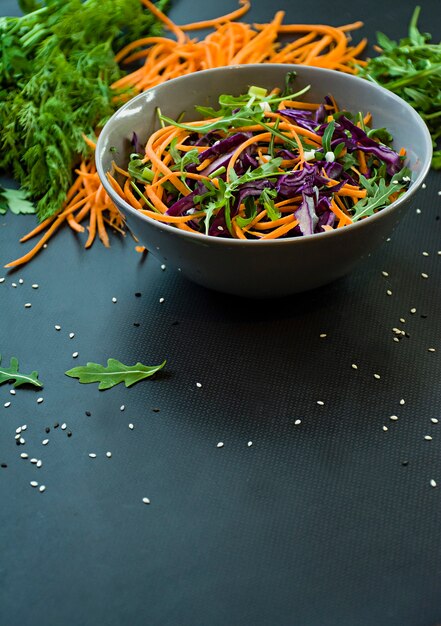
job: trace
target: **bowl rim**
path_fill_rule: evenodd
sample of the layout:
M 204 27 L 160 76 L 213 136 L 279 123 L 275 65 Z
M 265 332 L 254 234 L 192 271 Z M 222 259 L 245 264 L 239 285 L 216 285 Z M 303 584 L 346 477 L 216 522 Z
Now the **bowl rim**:
M 411 199 L 420 188 L 430 169 L 433 151 L 433 146 L 430 133 L 424 121 L 412 106 L 403 99 L 380 85 L 357 76 L 325 68 L 295 64 L 256 64 L 233 65 L 198 71 L 171 79 L 142 92 L 132 98 L 112 115 L 102 129 L 97 141 L 95 153 L 95 160 L 97 171 L 100 181 L 108 195 L 120 211 L 119 204 L 132 215 L 150 224 L 161 231 L 201 243 L 210 243 L 216 246 L 239 246 L 260 247 L 288 245 L 300 245 L 300 243 L 325 237 L 345 236 L 356 229 L 363 228 L 366 223 L 371 224 L 392 212 Z M 264 67 L 282 69 L 287 71 L 306 70 L 315 74 L 334 74 L 350 82 L 355 81 L 367 85 L 405 106 L 421 131 L 427 150 L 427 157 L 420 172 L 407 191 L 388 206 L 368 218 L 344 227 L 318 233 L 280 239 L 256 239 L 256 240 L 221 237 L 186 231 L 169 224 L 155 220 L 139 211 L 118 195 L 109 182 L 101 161 L 101 155 L 106 134 L 106 128 L 110 127 L 125 110 L 134 107 L 137 101 L 145 101 L 149 93 L 173 83 L 185 82 L 196 75 L 205 75 L 228 71 L 235 71 L 258 70 Z

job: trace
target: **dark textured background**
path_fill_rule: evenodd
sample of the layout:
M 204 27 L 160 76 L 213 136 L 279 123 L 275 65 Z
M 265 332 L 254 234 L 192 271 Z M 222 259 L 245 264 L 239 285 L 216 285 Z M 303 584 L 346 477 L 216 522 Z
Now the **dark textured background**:
M 441 620 L 441 426 L 430 422 L 440 417 L 441 328 L 441 176 L 432 172 L 395 235 L 351 276 L 315 292 L 276 301 L 248 301 L 216 294 L 190 284 L 170 267 L 163 271 L 151 255 L 143 263 L 130 241 L 113 238 L 110 252 L 96 243 L 89 252 L 69 230 L 60 233 L 30 265 L 7 275 L 0 287 L 0 351 L 6 361 L 17 355 L 23 372 L 38 369 L 45 386 L 42 392 L 25 389 L 10 397 L 8 384 L 0 387 L 0 462 L 9 466 L 0 470 L 0 626 L 436 626 Z M 396 37 L 405 33 L 413 2 L 319 1 L 296 3 L 280 0 L 275 3 L 254 2 L 247 21 L 270 19 L 278 7 L 287 10 L 287 21 L 343 23 L 364 19 L 364 33 L 373 41 L 376 28 Z M 111 356 L 128 363 L 169 361 L 163 373 L 128 390 L 120 385 L 104 393 L 64 376 L 63 371 L 90 360 L 103 363 Z M 0 265 L 22 253 L 16 239 L 34 224 L 34 217 L 0 216 Z M 233 2 L 175 0 L 171 16 L 178 22 L 211 17 L 235 8 Z M 421 27 L 439 37 L 439 2 L 422 2 Z M 15 446 L 15 428 L 26 422 L 25 447 Z M 44 460 L 40 470 L 18 457 L 21 451 Z M 391 328 L 404 328 L 410 335 L 395 344 Z M 2 14 L 18 12 L 14 1 L 0 1 Z M 29 486 L 34 478 L 48 488 L 42 495 Z M 52 426 L 65 421 L 74 436 Z

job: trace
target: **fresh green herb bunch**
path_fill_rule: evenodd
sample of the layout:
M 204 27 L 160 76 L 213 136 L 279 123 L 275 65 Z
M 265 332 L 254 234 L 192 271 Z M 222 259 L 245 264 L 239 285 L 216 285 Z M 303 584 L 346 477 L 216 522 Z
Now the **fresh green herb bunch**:
M 382 55 L 369 59 L 367 65 L 359 68 L 359 75 L 378 83 L 397 94 L 414 107 L 425 121 L 431 133 L 435 149 L 441 138 L 441 43 L 435 44 L 431 43 L 431 35 L 427 33 L 421 34 L 416 26 L 421 8 L 417 6 L 410 21 L 408 37 L 396 42 L 391 40 L 382 33 L 377 33 L 377 41 L 382 50 Z M 432 166 L 436 169 L 441 169 L 441 149 L 434 151 Z
M 82 134 L 92 135 L 96 127 L 102 125 L 115 110 L 114 93 L 109 86 L 123 74 L 114 60 L 114 53 L 129 41 L 148 34 L 159 34 L 162 28 L 154 16 L 143 8 L 139 0 L 21 0 L 20 7 L 27 13 L 21 17 L 0 18 L 0 171 L 13 174 L 28 197 L 38 201 L 37 210 L 39 218 L 43 220 L 59 211 L 73 178 L 73 167 L 81 154 L 87 153 Z M 159 0 L 157 6 L 163 10 L 168 0 Z

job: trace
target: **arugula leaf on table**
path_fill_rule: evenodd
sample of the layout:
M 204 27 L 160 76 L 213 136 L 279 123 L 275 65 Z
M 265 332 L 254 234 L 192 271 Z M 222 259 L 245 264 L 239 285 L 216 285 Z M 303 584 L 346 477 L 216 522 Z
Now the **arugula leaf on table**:
M 31 214 L 35 213 L 35 206 L 28 200 L 24 191 L 20 189 L 11 189 L 0 186 L 0 214 L 5 214 L 8 209 L 13 213 L 17 215 L 20 214 Z
M 146 366 L 138 362 L 132 366 L 128 366 L 113 358 L 109 358 L 107 362 L 107 367 L 89 361 L 86 366 L 81 366 L 73 368 L 65 372 L 66 375 L 74 378 L 78 378 L 80 383 L 99 383 L 98 390 L 106 390 L 122 382 L 128 387 L 145 378 L 150 377 L 165 366 L 166 362 L 165 359 L 160 365 L 152 366 Z
M 23 374 L 18 371 L 19 364 L 17 358 L 11 356 L 9 369 L 1 365 L 1 354 L 0 357 L 0 384 L 14 381 L 14 387 L 18 387 L 25 384 L 30 384 L 40 388 L 44 387 L 38 379 L 38 371 L 33 371 L 28 375 Z

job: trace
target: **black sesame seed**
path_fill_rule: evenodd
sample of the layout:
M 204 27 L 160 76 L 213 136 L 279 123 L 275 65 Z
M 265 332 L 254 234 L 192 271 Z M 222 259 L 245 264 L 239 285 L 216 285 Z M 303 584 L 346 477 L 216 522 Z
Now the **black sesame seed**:
M 160 411 L 160 409 L 158 408 L 153 408 L 152 411 L 156 413 L 159 413 Z
M 91 416 L 91 412 L 89 411 L 85 411 L 85 415 L 89 417 Z
M 423 319 L 426 319 L 428 317 L 427 314 L 421 314 L 421 316 L 419 316 Z
M 407 466 L 409 463 L 409 461 L 407 460 L 405 460 L 401 462 L 402 467 L 403 466 Z
M 54 425 L 54 429 L 57 429 L 59 427 L 59 423 L 57 421 Z
M 70 431 L 68 431 L 67 434 L 68 437 L 71 437 L 72 436 L 72 432 Z
M 45 430 L 46 433 L 49 433 L 50 431 L 50 427 L 46 427 Z
M 410 338 L 410 334 L 406 332 L 405 331 L 405 336 L 406 338 Z
M 179 325 L 179 321 L 175 321 L 170 325 L 174 326 Z
M 16 445 L 19 446 L 21 445 L 19 439 L 16 440 Z
M 135 296 L 139 298 L 140 297 L 142 296 L 141 292 L 137 292 L 136 291 Z
M 136 322 L 135 322 L 132 324 L 136 327 L 139 327 L 140 325 L 140 323 Z
M 435 219 L 437 222 L 440 218 L 440 216 L 436 216 Z
M 5 463 L 1 463 L 1 468 L 5 468 L 3 469 L 7 468 L 7 464 Z

